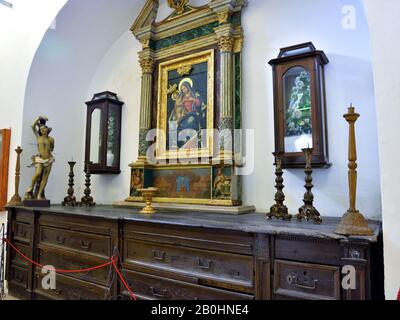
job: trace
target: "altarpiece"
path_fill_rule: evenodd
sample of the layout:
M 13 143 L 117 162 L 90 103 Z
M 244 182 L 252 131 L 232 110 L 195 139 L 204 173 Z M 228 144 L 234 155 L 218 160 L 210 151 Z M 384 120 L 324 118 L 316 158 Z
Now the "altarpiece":
M 156 187 L 159 191 L 153 201 L 159 203 L 195 204 L 233 207 L 241 205 L 241 179 L 235 172 L 236 167 L 241 165 L 239 144 L 241 139 L 234 134 L 235 130 L 241 129 L 242 103 L 241 98 L 241 59 L 243 40 L 243 32 L 241 22 L 242 9 L 247 5 L 247 0 L 213 0 L 203 7 L 191 7 L 188 0 L 168 0 L 168 5 L 174 10 L 164 21 L 156 22 L 159 5 L 159 0 L 148 0 L 130 30 L 141 43 L 143 49 L 139 53 L 139 61 L 142 71 L 140 115 L 140 126 L 138 159 L 131 164 L 131 180 L 129 202 L 143 202 L 139 188 Z

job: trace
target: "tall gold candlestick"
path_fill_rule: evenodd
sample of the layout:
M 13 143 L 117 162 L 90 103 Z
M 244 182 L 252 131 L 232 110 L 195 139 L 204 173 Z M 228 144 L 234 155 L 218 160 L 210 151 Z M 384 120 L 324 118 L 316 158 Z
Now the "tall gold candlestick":
M 349 162 L 348 166 L 349 198 L 350 208 L 344 215 L 341 221 L 337 227 L 335 233 L 342 235 L 373 235 L 373 230 L 368 225 L 368 223 L 364 217 L 356 208 L 357 170 L 357 157 L 356 146 L 355 127 L 355 123 L 361 115 L 355 112 L 355 108 L 351 105 L 347 113 L 343 116 L 349 124 L 349 145 L 348 156 Z
M 7 205 L 8 206 L 21 206 L 23 205 L 22 200 L 19 194 L 20 173 L 20 158 L 21 154 L 23 151 L 19 145 L 18 147 L 15 151 L 17 154 L 16 166 L 15 173 L 15 193 L 10 201 Z

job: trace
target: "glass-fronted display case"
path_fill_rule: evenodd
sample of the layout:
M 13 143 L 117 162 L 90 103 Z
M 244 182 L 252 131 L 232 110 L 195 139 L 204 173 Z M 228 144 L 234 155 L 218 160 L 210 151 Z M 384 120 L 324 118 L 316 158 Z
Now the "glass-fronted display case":
M 281 49 L 278 58 L 268 62 L 273 66 L 274 88 L 275 134 L 275 151 L 284 153 L 282 164 L 283 168 L 300 167 L 305 166 L 305 159 L 302 149 L 307 148 L 313 148 L 312 163 L 314 167 L 329 167 L 327 136 L 325 90 L 324 67 L 329 61 L 324 53 L 315 49 L 311 42 Z
M 87 103 L 87 118 L 86 139 L 85 162 L 90 163 L 89 167 L 92 174 L 120 174 L 120 152 L 121 130 L 121 114 L 123 102 L 120 101 L 115 93 L 107 91 L 101 93 L 95 94 L 92 100 Z

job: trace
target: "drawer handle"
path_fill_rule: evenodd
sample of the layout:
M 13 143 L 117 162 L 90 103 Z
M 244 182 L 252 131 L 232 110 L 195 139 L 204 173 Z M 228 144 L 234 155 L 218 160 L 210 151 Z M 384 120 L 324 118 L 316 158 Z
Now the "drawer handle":
M 91 242 L 88 242 L 86 246 L 85 242 L 82 240 L 80 242 L 82 248 L 87 250 L 90 249 L 91 245 Z
M 316 286 L 319 281 L 318 279 L 314 280 L 310 277 L 309 276 L 305 276 L 305 281 L 301 284 L 300 285 L 299 278 L 297 275 L 289 275 L 287 278 L 288 285 L 293 283 L 295 287 L 302 289 L 309 290 L 316 290 Z M 310 285 L 304 284 L 306 283 L 310 283 Z
M 169 292 L 166 289 L 162 290 L 162 293 L 158 292 L 157 291 L 154 287 L 150 287 L 152 291 L 153 296 L 160 298 L 165 298 L 167 293 Z
M 203 263 L 202 259 L 199 258 L 197 259 L 198 263 L 198 267 L 205 270 L 209 270 L 211 268 L 212 260 L 207 260 L 207 264 Z
M 52 292 L 57 295 L 61 295 L 62 293 L 62 291 L 61 290 L 53 289 L 52 288 Z
M 164 261 L 165 260 L 166 252 L 162 252 L 154 250 L 152 251 L 153 259 L 160 261 Z
M 65 244 L 65 242 L 66 238 L 59 236 L 57 236 L 56 239 L 57 243 L 60 244 Z

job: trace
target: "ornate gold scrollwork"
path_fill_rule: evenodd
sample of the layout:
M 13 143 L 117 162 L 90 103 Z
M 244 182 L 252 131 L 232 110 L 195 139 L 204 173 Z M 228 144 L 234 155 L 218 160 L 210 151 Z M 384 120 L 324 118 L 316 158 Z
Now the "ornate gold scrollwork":
M 223 11 L 225 12 L 219 12 L 217 15 L 219 23 L 220 24 L 222 24 L 227 23 L 230 16 L 230 13 L 227 11 Z
M 233 51 L 233 47 L 234 41 L 233 37 L 229 36 L 221 36 L 218 40 L 218 45 L 222 53 L 223 52 L 231 52 Z
M 154 64 L 154 60 L 150 58 L 141 58 L 139 62 L 143 73 L 151 73 L 153 72 Z
M 150 39 L 148 38 L 143 38 L 145 39 L 141 39 L 140 42 L 142 45 L 143 50 L 146 49 L 148 49 L 150 46 Z
M 189 2 L 189 0 L 167 0 L 168 6 L 173 9 L 176 10 L 177 14 L 181 14 L 184 13 L 185 9 L 185 8 Z
M 184 66 L 180 66 L 177 70 L 177 72 L 182 78 L 182 76 L 189 75 L 191 72 L 193 68 L 191 65 L 182 65 Z

